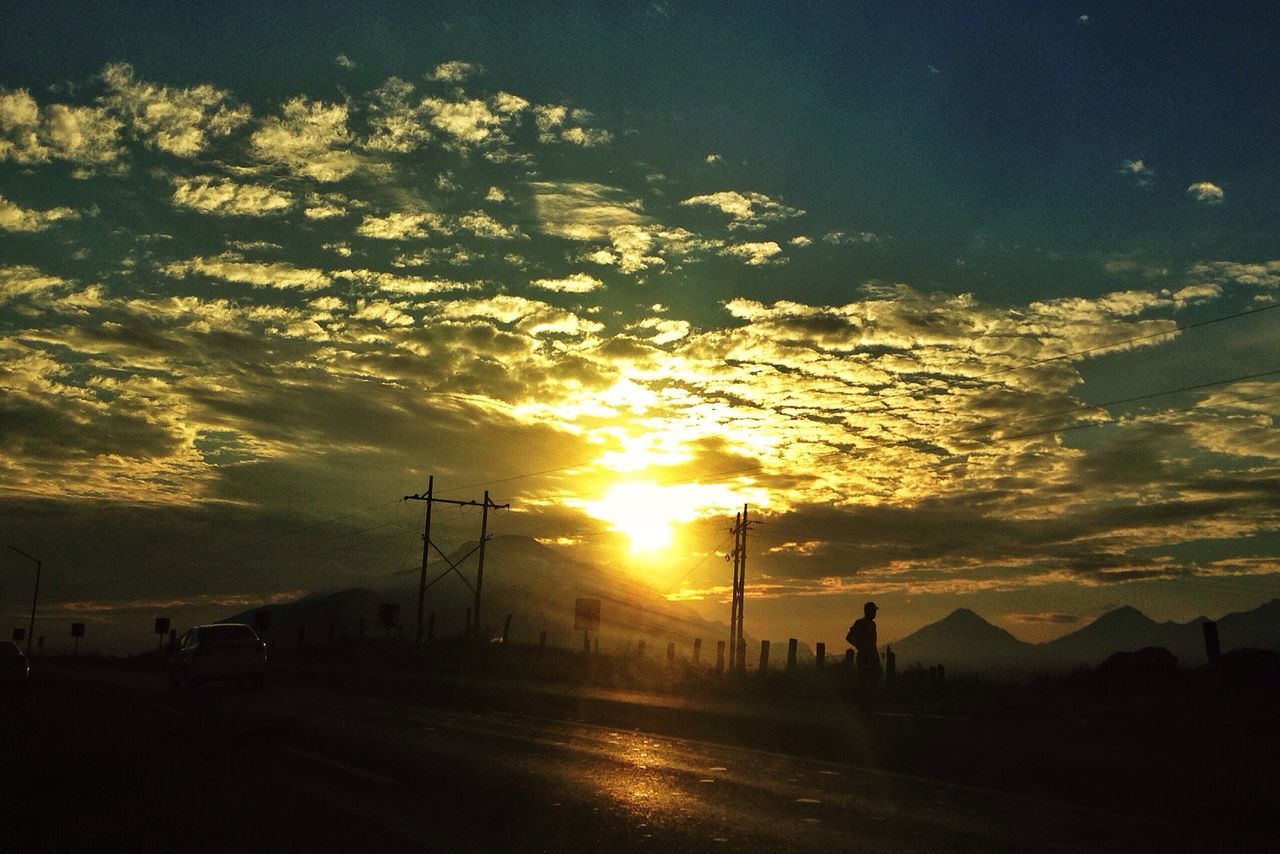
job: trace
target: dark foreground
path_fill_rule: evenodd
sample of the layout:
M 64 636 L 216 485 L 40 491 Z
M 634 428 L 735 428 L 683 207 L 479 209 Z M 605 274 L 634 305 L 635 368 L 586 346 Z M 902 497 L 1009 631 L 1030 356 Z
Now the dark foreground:
M 817 728 L 807 743 L 792 721 L 776 725 L 798 742 L 769 738 L 769 724 L 745 722 L 737 733 L 731 719 L 702 710 L 652 706 L 624 697 L 598 702 L 495 701 L 458 691 L 428 689 L 412 700 L 286 671 L 262 691 L 213 686 L 171 695 L 158 675 L 118 668 L 49 662 L 27 692 L 0 697 L 0 763 L 6 779 L 0 806 L 0 850 L 11 851 L 703 851 L 1092 851 L 1273 850 L 1270 755 L 1258 755 L 1256 802 L 1236 804 L 1251 821 L 1229 820 L 1217 807 L 1153 815 L 1151 809 L 1044 796 L 1044 787 L 963 778 L 952 765 L 927 774 L 930 747 L 895 762 L 908 728 L 912 743 L 947 742 L 966 722 L 885 717 L 863 725 L 850 716 L 843 734 Z M 993 765 L 1007 766 L 1007 747 L 992 741 Z M 1214 781 L 1188 779 L 1171 783 L 1193 793 Z M 990 733 L 970 737 L 979 756 Z M 1177 758 L 1157 766 L 1177 774 Z

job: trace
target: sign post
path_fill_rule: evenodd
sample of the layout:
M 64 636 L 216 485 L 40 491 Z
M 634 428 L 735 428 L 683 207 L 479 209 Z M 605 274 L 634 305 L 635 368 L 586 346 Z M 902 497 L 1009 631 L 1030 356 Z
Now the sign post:
M 575 629 L 584 631 L 584 653 L 590 654 L 590 633 L 599 631 L 601 603 L 599 599 L 585 598 L 577 598 L 575 604 Z
M 78 647 L 80 639 L 85 635 L 85 623 L 81 622 L 82 623 L 71 623 L 71 634 L 74 639 L 74 650 L 73 654 L 78 656 Z
M 160 637 L 158 651 L 163 652 L 165 637 L 169 634 L 170 628 L 170 619 L 166 617 L 156 617 L 154 625 L 154 633 Z

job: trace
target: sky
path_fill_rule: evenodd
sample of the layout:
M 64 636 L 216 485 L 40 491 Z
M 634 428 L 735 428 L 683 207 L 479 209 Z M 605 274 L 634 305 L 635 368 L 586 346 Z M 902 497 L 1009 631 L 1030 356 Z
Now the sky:
M 1249 609 L 1280 594 L 1280 311 L 1279 13 L 1266 4 L 770 3 L 314 4 L 285 16 L 267 4 L 7 4 L 0 39 L 0 542 L 43 561 L 39 618 L 59 640 L 72 619 L 125 635 L 162 612 L 190 622 L 326 589 L 377 584 L 419 560 L 422 504 L 399 501 L 434 478 L 438 495 L 511 504 L 493 517 L 490 533 L 527 535 L 598 564 L 620 567 L 711 619 L 727 619 L 732 514 L 749 505 L 747 632 L 838 644 L 866 598 L 880 603 L 881 637 L 893 637 L 966 606 L 1029 641 L 1056 637 L 1123 603 L 1177 621 Z M 0 613 L 24 626 L 35 564 L 8 548 L 0 559 Z M 432 523 L 445 547 L 478 537 L 478 513 L 453 507 Z

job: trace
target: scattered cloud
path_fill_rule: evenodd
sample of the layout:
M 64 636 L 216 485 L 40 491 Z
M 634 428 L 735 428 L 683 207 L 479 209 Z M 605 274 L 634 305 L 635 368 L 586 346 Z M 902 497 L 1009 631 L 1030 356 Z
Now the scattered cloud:
M 232 252 L 212 257 L 197 257 L 168 264 L 162 269 L 167 275 L 182 279 L 193 274 L 201 275 L 226 282 L 247 284 L 255 287 L 262 287 L 313 290 L 327 287 L 331 281 L 330 276 L 321 270 L 298 268 L 287 262 L 266 263 L 247 261 Z
M 352 70 L 358 67 L 356 63 L 349 58 L 345 53 L 336 56 L 334 61 L 336 65 L 346 70 Z
M 424 237 L 433 232 L 446 232 L 446 219 L 441 215 L 433 212 L 421 211 L 399 211 L 379 216 L 371 214 L 365 215 L 356 232 L 362 236 L 384 240 L 399 240 Z
M 90 165 L 112 165 L 124 155 L 119 139 L 124 123 L 103 107 L 54 104 L 41 107 L 26 89 L 0 92 L 0 158 L 23 164 L 43 163 L 55 158 Z
M 484 73 L 484 68 L 479 64 L 457 60 L 453 60 L 439 64 L 429 76 L 429 79 L 440 82 L 459 83 Z
M 720 250 L 721 254 L 743 259 L 747 265 L 758 266 L 770 263 L 778 263 L 774 259 L 782 253 L 782 249 L 776 242 L 769 241 L 765 242 L 752 242 L 729 245 Z M 785 257 L 777 260 L 785 262 Z
M 1142 159 L 1123 160 L 1116 172 L 1130 179 L 1135 185 L 1145 187 L 1150 186 L 1154 181 L 1156 172 L 1146 165 Z
M 235 104 L 230 93 L 207 84 L 181 89 L 138 81 L 131 66 L 123 62 L 107 65 L 102 74 L 107 91 L 102 101 L 117 114 L 125 117 L 130 129 L 149 146 L 179 157 L 189 158 L 201 153 L 212 139 L 226 136 L 250 120 L 251 111 L 248 106 Z
M 580 272 L 557 278 L 544 278 L 533 280 L 530 284 L 535 287 L 551 291 L 566 293 L 586 293 L 600 289 L 604 286 L 602 281 L 584 273 Z
M 55 222 L 78 218 L 79 214 L 67 207 L 57 207 L 44 210 L 25 209 L 0 195 L 0 230 L 31 233 L 43 231 Z
M 348 110 L 346 104 L 333 104 L 316 101 L 300 96 L 287 101 L 282 105 L 280 115 L 268 117 L 250 137 L 250 148 L 259 160 L 287 168 L 292 173 L 324 183 L 334 182 L 350 176 L 361 164 L 360 157 L 348 149 L 353 138 L 347 126 Z
M 685 206 L 705 206 L 717 209 L 731 217 L 730 227 L 751 230 L 760 230 L 768 224 L 805 215 L 803 210 L 789 207 L 762 194 L 753 192 L 745 194 L 734 191 L 722 191 L 715 193 L 690 197 L 680 203 Z
M 210 214 L 244 216 L 261 216 L 283 213 L 293 206 L 294 200 L 291 194 L 262 185 L 244 184 L 211 176 L 200 176 L 192 178 L 177 180 L 171 199 L 174 205 Z
M 1219 205 L 1225 202 L 1225 193 L 1220 187 L 1210 182 L 1203 181 L 1191 184 L 1187 189 L 1187 193 L 1196 202 L 1208 205 Z

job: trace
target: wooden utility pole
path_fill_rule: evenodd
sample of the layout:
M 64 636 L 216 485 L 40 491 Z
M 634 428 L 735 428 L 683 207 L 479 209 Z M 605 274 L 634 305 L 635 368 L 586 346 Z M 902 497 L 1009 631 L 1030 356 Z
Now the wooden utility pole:
M 474 633 L 479 636 L 481 591 L 484 562 L 484 550 L 487 539 L 487 518 L 489 509 L 509 509 L 509 504 L 497 505 L 490 500 L 489 493 L 485 490 L 483 502 L 446 499 L 434 496 L 434 475 L 429 477 L 428 489 L 425 494 L 406 495 L 403 499 L 425 501 L 427 506 L 423 537 L 424 541 L 419 590 L 416 638 L 422 644 L 424 637 L 423 616 L 426 590 L 451 571 L 457 574 L 468 587 L 473 590 L 475 597 L 475 622 L 468 624 L 475 626 Z M 476 582 L 473 586 L 462 574 L 457 565 L 430 538 L 431 508 L 434 503 L 443 503 L 461 507 L 478 506 L 483 508 L 480 543 L 472 552 L 479 550 L 479 565 Z M 431 548 L 449 565 L 449 569 L 442 573 L 429 583 L 425 577 Z M 470 556 L 470 551 L 458 563 Z
M 759 524 L 758 520 L 749 520 L 748 516 L 749 506 L 744 504 L 743 511 L 735 516 L 735 526 L 731 529 L 735 539 L 733 553 L 734 573 L 729 644 L 729 661 L 730 671 L 735 668 L 742 669 L 746 668 L 743 617 L 743 604 L 745 596 L 746 548 L 747 532 L 751 524 Z

